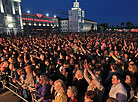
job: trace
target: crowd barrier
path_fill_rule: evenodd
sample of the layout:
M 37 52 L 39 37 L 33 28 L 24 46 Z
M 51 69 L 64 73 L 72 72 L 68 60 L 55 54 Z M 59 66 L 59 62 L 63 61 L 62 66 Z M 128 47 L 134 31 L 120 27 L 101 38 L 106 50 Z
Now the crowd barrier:
M 5 85 L 5 81 L 4 83 L 5 80 L 1 80 L 3 87 L 4 88 L 8 90 L 14 94 L 18 97 L 25 102 L 31 102 L 27 100 L 20 95 L 19 95 L 17 90 L 19 90 L 19 88 L 11 83 L 10 82 L 6 83 L 8 85 Z M 35 94 L 31 94 L 32 98 L 32 102 L 41 102 L 37 100 L 36 99 L 36 95 Z M 9 80 L 13 78 L 10 76 L 8 76 Z M 3 74 L 5 75 L 5 73 L 1 73 L 0 76 Z M 11 87 L 12 87 L 12 88 L 11 89 Z M 13 88 L 14 88 L 14 89 L 13 90 Z

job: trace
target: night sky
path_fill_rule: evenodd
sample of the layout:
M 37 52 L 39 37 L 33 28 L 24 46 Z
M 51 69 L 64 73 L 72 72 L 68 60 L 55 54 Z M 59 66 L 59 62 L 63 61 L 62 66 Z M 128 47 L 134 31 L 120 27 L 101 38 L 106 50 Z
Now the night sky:
M 92 21 L 96 21 L 99 23 L 97 24 L 105 23 L 105 22 L 109 24 L 110 25 L 120 25 L 121 22 L 124 22 L 131 21 L 133 24 L 138 25 L 138 0 L 77 0 L 80 2 L 80 6 L 85 12 L 85 19 L 92 20 Z M 49 14 L 51 18 L 53 15 L 53 11 L 58 12 L 56 15 L 63 18 L 67 18 L 68 16 L 66 15 L 73 5 L 73 2 L 76 0 L 22 0 L 21 4 L 22 8 L 22 12 L 25 13 L 28 11 L 26 10 L 30 10 L 31 14 L 42 13 L 40 14 L 46 15 L 46 13 L 50 13 Z M 63 12 L 67 13 L 61 15 L 62 11 Z

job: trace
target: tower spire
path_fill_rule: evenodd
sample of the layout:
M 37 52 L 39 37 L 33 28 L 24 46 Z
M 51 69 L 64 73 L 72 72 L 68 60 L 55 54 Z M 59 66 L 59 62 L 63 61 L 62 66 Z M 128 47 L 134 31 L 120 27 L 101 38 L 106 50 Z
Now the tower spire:
M 79 8 L 79 4 L 78 0 L 75 0 L 73 8 L 74 7 L 75 8 Z

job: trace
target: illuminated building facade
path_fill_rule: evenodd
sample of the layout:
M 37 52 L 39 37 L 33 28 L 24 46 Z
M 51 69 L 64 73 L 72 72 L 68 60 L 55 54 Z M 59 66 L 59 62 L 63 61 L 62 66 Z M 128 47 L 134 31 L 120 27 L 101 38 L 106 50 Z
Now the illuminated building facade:
M 76 0 L 73 5 L 73 7 L 70 11 L 69 9 L 69 32 L 82 32 L 83 31 L 83 27 L 85 14 L 83 10 L 79 7 L 79 2 Z
M 97 30 L 97 22 L 92 22 L 94 21 L 84 19 L 85 15 L 85 13 L 79 6 L 79 2 L 76 0 L 73 5 L 73 8 L 70 10 L 69 10 L 68 14 L 69 12 L 68 16 L 70 17 L 67 19 L 61 19 L 60 22 L 60 31 L 64 33 L 69 32 L 87 32 L 93 29 L 93 30 Z
M 21 0 L 0 0 L 0 32 L 1 34 L 5 33 L 10 34 L 12 33 L 17 34 L 17 33 L 22 31 L 23 27 L 22 25 L 21 14 L 22 16 L 21 11 L 21 5 L 20 7 Z
M 60 32 L 69 32 L 69 24 L 68 19 L 61 19 L 60 22 Z
M 58 18 L 54 17 L 43 16 L 43 15 L 38 13 L 34 15 L 32 14 L 26 14 L 22 13 L 22 19 L 24 31 L 25 34 L 33 33 L 37 33 L 41 32 L 39 33 L 51 32 L 55 31 L 57 32 L 59 27 Z

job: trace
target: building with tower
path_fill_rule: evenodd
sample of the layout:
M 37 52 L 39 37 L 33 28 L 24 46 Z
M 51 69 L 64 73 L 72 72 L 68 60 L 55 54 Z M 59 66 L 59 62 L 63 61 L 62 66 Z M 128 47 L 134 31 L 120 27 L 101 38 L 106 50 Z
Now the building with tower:
M 77 0 L 74 1 L 76 2 L 73 2 L 73 8 L 72 6 L 71 10 L 69 10 L 68 14 L 68 18 L 66 19 L 61 19 L 60 22 L 60 31 L 63 32 L 86 32 L 94 30 L 97 30 L 97 22 L 92 21 L 90 20 L 86 20 L 85 17 L 85 11 L 80 8 L 79 3 Z
M 69 15 L 68 13 L 69 19 L 69 32 L 83 32 L 83 27 L 84 21 L 85 13 L 79 6 L 79 2 L 76 0 L 75 1 L 73 4 L 73 8 L 70 10 L 69 11 Z
M 23 27 L 22 25 L 22 21 L 21 16 L 22 18 L 21 8 L 21 4 L 20 6 L 21 0 L 0 0 L 0 33 L 3 34 L 3 33 L 10 34 L 12 33 L 17 34 L 17 33 L 22 31 Z

